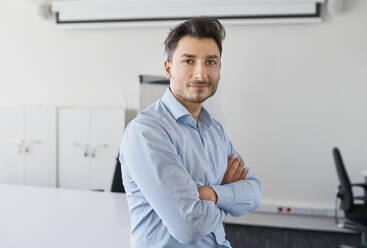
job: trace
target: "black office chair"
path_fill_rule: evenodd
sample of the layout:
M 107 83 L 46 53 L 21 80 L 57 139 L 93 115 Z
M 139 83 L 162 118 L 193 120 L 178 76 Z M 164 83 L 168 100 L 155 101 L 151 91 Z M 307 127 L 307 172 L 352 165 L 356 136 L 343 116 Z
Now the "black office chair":
M 115 168 L 112 185 L 111 190 L 111 192 L 124 193 L 125 193 L 125 189 L 123 185 L 122 178 L 121 165 L 119 159 L 119 153 L 116 159 L 116 163 Z
M 352 188 L 355 187 L 362 187 L 367 193 L 367 184 L 361 183 L 351 184 L 349 177 L 345 168 L 344 163 L 342 157 L 338 148 L 333 148 L 333 154 L 334 158 L 337 172 L 340 184 L 338 187 L 335 204 L 335 221 L 338 226 L 342 228 L 349 229 L 361 234 L 362 247 L 367 247 L 367 199 L 366 194 L 363 196 L 354 196 Z M 344 211 L 345 221 L 341 222 L 339 218 L 339 207 Z M 361 203 L 356 203 L 359 201 Z

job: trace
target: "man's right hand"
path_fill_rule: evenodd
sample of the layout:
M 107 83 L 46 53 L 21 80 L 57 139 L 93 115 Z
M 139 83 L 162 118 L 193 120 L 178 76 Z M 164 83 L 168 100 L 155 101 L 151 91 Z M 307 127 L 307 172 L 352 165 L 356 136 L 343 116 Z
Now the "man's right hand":
M 243 167 L 244 165 L 244 163 L 239 158 L 232 154 L 228 158 L 228 165 L 222 181 L 221 185 L 228 184 L 244 179 L 245 179 L 247 173 L 247 169 Z

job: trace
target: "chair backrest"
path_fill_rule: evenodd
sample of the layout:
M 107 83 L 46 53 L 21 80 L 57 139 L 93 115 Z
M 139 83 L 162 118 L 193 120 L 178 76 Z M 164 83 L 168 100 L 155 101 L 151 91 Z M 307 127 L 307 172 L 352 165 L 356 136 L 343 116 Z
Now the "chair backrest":
M 125 193 L 125 189 L 123 185 L 122 178 L 121 168 L 121 164 L 119 160 L 119 153 L 116 159 L 115 169 L 114 173 L 113 178 L 111 189 L 111 192 L 121 193 Z
M 336 169 L 338 176 L 340 184 L 339 189 L 339 193 L 341 197 L 341 203 L 344 210 L 345 211 L 349 211 L 353 205 L 353 195 L 351 183 L 346 170 L 344 164 L 341 154 L 338 148 L 334 148 L 333 150 L 333 154 L 336 166 Z

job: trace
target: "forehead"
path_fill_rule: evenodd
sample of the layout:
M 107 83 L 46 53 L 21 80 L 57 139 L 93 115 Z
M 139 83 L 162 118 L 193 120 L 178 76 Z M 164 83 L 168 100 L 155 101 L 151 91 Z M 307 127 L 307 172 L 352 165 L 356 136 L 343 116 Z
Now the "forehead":
M 220 52 L 218 47 L 214 39 L 210 38 L 199 38 L 187 35 L 187 36 L 182 37 L 179 41 L 174 52 L 173 57 L 181 57 L 181 55 L 185 54 L 189 54 L 194 55 L 198 57 L 205 57 L 209 55 L 216 55 L 220 58 Z

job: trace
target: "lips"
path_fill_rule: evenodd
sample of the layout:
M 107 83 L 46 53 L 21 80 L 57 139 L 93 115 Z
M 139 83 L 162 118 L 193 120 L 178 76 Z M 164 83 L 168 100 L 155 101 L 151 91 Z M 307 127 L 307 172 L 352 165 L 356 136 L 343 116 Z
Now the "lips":
M 189 87 L 199 89 L 203 89 L 209 87 L 209 84 L 191 84 L 193 85 L 189 85 Z

